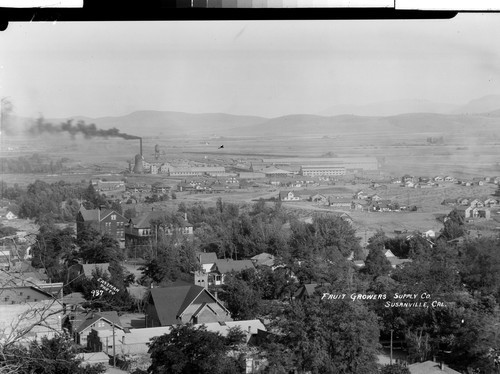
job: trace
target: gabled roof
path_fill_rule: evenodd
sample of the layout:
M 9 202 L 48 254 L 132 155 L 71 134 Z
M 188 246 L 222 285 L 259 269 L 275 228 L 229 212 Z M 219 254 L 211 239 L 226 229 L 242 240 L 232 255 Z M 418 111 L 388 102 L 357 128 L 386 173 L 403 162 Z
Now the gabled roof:
M 94 209 L 88 210 L 81 206 L 79 212 L 84 220 L 85 221 L 97 221 L 98 219 L 98 209 Z
M 295 195 L 294 191 L 280 191 L 279 194 L 280 199 L 287 197 L 290 192 L 291 192 Z
M 222 274 L 233 272 L 231 271 L 238 272 L 247 269 L 254 269 L 254 266 L 251 260 L 241 260 L 221 259 L 217 259 L 214 264 L 214 268 Z
M 420 363 L 415 363 L 408 366 L 411 374 L 431 374 L 438 373 L 443 374 L 441 373 L 452 374 L 460 374 L 460 372 L 454 370 L 445 365 L 443 366 L 443 370 L 440 369 L 440 364 L 432 361 L 427 361 Z
M 150 228 L 151 224 L 149 223 L 153 220 L 158 219 L 166 215 L 166 211 L 152 211 L 147 213 L 131 219 L 131 221 L 135 228 Z
M 180 317 L 188 306 L 192 304 L 197 299 L 199 295 L 205 292 L 207 294 L 212 298 L 214 302 L 219 304 L 222 308 L 227 309 L 206 290 L 201 286 L 187 284 L 189 285 L 173 285 L 161 288 L 155 288 L 151 289 L 151 298 L 155 306 L 158 317 L 162 326 L 174 325 L 181 323 Z
M 24 290 L 29 289 L 33 290 L 49 299 L 53 299 L 53 295 L 48 292 L 36 286 L 23 286 L 11 285 L 13 286 L 6 287 L 2 287 L 2 289 L 7 295 L 7 291 L 11 291 L 15 294 Z
M 92 209 L 88 210 L 84 208 L 86 207 L 81 206 L 79 212 L 81 215 L 84 221 L 101 221 L 112 213 L 117 215 L 125 219 L 125 217 L 117 212 L 113 210 L 109 209 Z
M 83 331 L 92 325 L 99 320 L 103 319 L 112 325 L 113 324 L 118 328 L 123 329 L 121 322 L 118 315 L 116 311 L 109 311 L 107 312 L 90 313 L 85 317 L 87 317 L 80 325 L 75 328 L 75 332 L 79 333 Z
M 151 221 L 159 219 L 163 217 L 169 213 L 165 211 L 152 211 L 137 217 L 133 218 L 130 220 L 135 228 L 141 229 L 144 228 L 151 228 Z M 190 227 L 193 226 L 182 218 L 179 222 L 182 227 Z
M 389 249 L 387 250 L 386 250 L 384 254 L 385 254 L 386 257 L 396 257 L 390 249 Z
M 330 283 L 316 284 L 318 283 L 311 283 L 309 284 L 304 284 L 300 287 L 297 290 L 294 295 L 294 297 L 298 297 L 305 296 L 309 297 L 313 296 L 315 291 L 320 287 L 325 286 L 330 286 Z
M 196 252 L 196 256 L 199 261 L 201 265 L 206 264 L 210 264 L 215 263 L 215 262 L 217 259 L 217 254 L 214 252 Z

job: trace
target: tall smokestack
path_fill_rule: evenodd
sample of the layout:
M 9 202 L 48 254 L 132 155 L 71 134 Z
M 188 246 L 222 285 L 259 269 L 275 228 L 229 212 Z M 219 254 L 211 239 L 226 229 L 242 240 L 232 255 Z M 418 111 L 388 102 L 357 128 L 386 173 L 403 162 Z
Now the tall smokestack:
M 140 144 L 140 155 L 142 156 L 143 155 L 142 142 L 142 138 L 139 138 Z

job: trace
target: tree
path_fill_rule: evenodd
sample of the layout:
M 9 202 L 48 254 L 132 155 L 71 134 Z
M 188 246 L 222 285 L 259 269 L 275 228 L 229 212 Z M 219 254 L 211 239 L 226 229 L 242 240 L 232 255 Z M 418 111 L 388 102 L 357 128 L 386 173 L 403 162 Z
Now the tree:
M 82 259 L 88 263 L 97 263 L 118 262 L 123 260 L 123 254 L 117 241 L 107 234 L 103 234 L 91 227 L 86 227 L 84 230 L 80 231 L 77 239 L 77 243 L 80 248 L 80 255 Z
M 69 339 L 61 336 L 57 336 L 51 339 L 43 336 L 40 341 L 32 341 L 28 347 L 22 346 L 11 346 L 4 350 L 0 356 L 0 372 L 22 374 L 98 374 L 106 372 L 104 365 L 80 366 L 82 360 L 77 358 L 77 352 L 75 347 Z
M 500 303 L 500 258 L 499 241 L 494 239 L 479 239 L 465 244 L 462 252 L 464 256 L 461 275 L 464 282 L 469 290 L 474 291 L 479 291 L 486 295 L 493 295 Z
M 207 373 L 222 374 L 243 373 L 244 369 L 238 360 L 227 355 L 228 351 L 234 344 L 234 339 L 229 340 L 217 333 L 207 331 L 206 326 L 195 327 L 187 325 L 173 327 L 170 333 L 157 337 L 153 338 L 149 346 L 149 352 L 152 362 L 148 370 L 148 374 L 161 374 L 165 373 L 180 374 L 202 374 Z
M 240 279 L 234 275 L 225 275 L 224 283 L 220 297 L 225 303 L 233 318 L 239 320 L 248 320 L 256 318 L 260 310 L 261 304 L 261 294 L 246 283 L 244 280 Z
M 346 221 L 338 217 L 323 217 L 319 216 L 314 219 L 313 224 L 315 235 L 315 241 L 320 248 L 326 248 L 328 252 L 339 252 L 346 258 L 359 249 L 359 238 L 356 237 L 355 229 Z
M 124 211 L 124 217 L 128 219 L 135 218 L 137 215 L 137 213 L 135 209 L 133 208 L 129 208 Z
M 153 245 L 153 250 L 156 255 L 147 262 L 144 266 L 139 269 L 142 271 L 141 283 L 149 285 L 152 281 L 158 284 L 166 283 L 182 279 L 191 281 L 192 273 L 200 268 L 196 259 L 195 252 L 195 246 L 190 240 L 186 239 L 179 241 L 166 240 L 169 238 L 165 237 L 162 241 L 157 244 Z
M 59 229 L 49 225 L 42 225 L 36 237 L 36 241 L 33 247 L 32 260 L 32 266 L 36 268 L 44 268 L 51 280 L 64 281 L 63 271 L 64 266 L 60 264 L 60 260 L 70 260 L 73 256 L 75 251 L 74 232 L 71 228 Z
M 464 219 L 462 215 L 455 209 L 449 213 L 446 221 L 444 223 L 444 228 L 442 233 L 442 237 L 447 240 L 451 240 L 459 237 L 464 235 L 465 233 L 464 223 Z
M 391 265 L 389 261 L 383 252 L 383 250 L 378 247 L 371 248 L 367 257 L 365 261 L 365 267 L 363 270 L 363 272 L 375 277 L 383 275 L 387 275 L 391 269 Z
M 377 372 L 376 358 L 379 334 L 376 315 L 370 312 L 361 304 L 343 300 L 327 301 L 321 301 L 317 299 L 311 299 L 306 303 L 292 303 L 277 311 L 271 326 L 279 332 L 278 336 L 270 338 L 270 346 L 265 347 L 268 353 L 271 346 L 274 350 L 274 356 L 279 358 L 272 365 L 283 364 L 282 357 L 287 357 L 299 371 L 309 371 L 314 374 L 319 373 L 331 373 L 346 374 L 351 373 L 368 374 Z

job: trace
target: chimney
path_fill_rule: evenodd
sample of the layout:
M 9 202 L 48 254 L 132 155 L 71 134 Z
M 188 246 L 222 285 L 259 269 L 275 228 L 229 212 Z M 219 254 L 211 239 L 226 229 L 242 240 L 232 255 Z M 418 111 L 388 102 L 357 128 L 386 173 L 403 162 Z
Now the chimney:
M 218 292 L 216 291 L 214 291 L 214 296 L 217 301 L 218 299 Z
M 185 211 L 184 216 L 184 218 L 187 223 L 187 214 Z
M 139 138 L 140 144 L 140 154 L 142 157 L 143 153 L 142 142 L 142 138 Z
M 441 360 L 440 365 L 440 370 L 444 371 L 444 364 Z

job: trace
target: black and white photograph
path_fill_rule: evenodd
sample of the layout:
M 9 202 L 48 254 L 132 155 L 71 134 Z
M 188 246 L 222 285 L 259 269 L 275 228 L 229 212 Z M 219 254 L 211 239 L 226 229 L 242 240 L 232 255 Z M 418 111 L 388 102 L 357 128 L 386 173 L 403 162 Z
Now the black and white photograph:
M 50 22 L 10 22 L 0 34 L 0 374 L 251 374 L 500 374 L 500 14 L 472 11 L 441 19 L 288 19 Z

